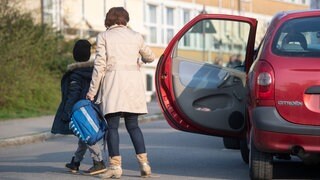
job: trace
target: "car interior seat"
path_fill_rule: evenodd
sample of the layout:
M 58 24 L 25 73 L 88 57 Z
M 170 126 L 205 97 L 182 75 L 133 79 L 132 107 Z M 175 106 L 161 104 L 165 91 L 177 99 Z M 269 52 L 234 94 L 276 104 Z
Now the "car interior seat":
M 283 38 L 282 43 L 282 49 L 285 51 L 303 51 L 307 50 L 307 42 L 305 36 L 301 33 L 289 33 Z

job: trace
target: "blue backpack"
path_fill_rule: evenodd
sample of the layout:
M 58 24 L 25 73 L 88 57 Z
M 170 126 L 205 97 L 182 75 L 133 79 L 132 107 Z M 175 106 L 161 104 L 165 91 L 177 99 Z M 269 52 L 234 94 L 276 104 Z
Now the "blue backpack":
M 99 108 L 89 100 L 84 100 L 84 99 L 76 102 L 73 107 L 72 110 L 71 116 L 71 120 L 69 124 L 69 127 L 78 138 L 85 143 L 89 145 L 93 145 L 105 136 L 106 128 L 107 130 L 107 125 L 105 120 L 101 114 Z

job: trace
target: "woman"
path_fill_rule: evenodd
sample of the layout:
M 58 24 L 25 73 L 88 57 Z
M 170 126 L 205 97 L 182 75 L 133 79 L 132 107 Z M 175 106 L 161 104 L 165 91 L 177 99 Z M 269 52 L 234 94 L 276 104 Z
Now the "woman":
M 98 93 L 97 101 L 108 123 L 107 142 L 109 154 L 109 169 L 101 176 L 104 178 L 120 178 L 122 174 L 121 162 L 121 158 L 119 150 L 119 137 L 118 130 L 120 118 L 124 116 L 126 128 L 133 143 L 138 161 L 140 166 L 141 176 L 151 176 L 151 169 L 148 162 L 146 150 L 143 135 L 138 125 L 138 115 L 147 114 L 147 108 L 144 85 L 140 68 L 142 61 L 145 63 L 154 61 L 155 56 L 151 49 L 145 45 L 144 41 L 141 35 L 127 27 L 129 16 L 128 12 L 122 7 L 115 7 L 110 9 L 106 15 L 105 24 L 107 31 L 100 33 L 97 37 L 97 52 L 94 64 L 94 70 L 89 90 L 86 97 L 92 101 Z

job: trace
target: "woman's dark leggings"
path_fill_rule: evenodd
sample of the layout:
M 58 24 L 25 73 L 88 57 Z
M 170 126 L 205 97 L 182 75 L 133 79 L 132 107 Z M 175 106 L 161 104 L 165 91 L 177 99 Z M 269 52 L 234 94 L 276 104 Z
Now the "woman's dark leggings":
M 107 142 L 108 150 L 110 158 L 111 157 L 120 155 L 119 148 L 119 136 L 118 129 L 121 115 L 123 115 L 125 121 L 125 125 L 135 149 L 136 154 L 146 153 L 145 143 L 144 142 L 144 138 L 141 130 L 138 125 L 138 114 L 132 113 L 110 113 L 112 114 L 107 114 L 105 117 L 108 123 Z

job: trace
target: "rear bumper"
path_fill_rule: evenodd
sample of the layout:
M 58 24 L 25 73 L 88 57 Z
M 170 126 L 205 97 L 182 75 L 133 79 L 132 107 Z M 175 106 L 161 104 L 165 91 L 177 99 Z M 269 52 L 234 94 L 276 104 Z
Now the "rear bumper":
M 254 141 L 257 148 L 262 151 L 269 152 L 282 152 L 286 153 L 291 152 L 293 147 L 301 147 L 307 152 L 320 152 L 320 126 L 312 126 L 302 125 L 291 123 L 285 120 L 278 114 L 277 110 L 273 107 L 259 107 L 252 110 L 252 115 L 254 135 Z

